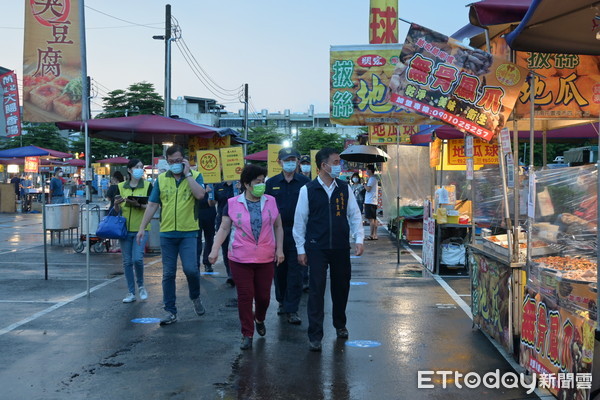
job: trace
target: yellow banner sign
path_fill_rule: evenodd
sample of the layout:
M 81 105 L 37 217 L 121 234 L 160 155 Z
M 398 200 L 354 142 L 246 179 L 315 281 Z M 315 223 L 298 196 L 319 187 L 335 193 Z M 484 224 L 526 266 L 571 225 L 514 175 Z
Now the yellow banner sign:
M 369 44 L 398 43 L 398 0 L 370 0 L 369 33 Z
M 442 140 L 438 138 L 431 142 L 429 151 L 430 155 L 430 168 L 434 168 L 441 164 L 440 163 L 440 157 L 442 142 Z
M 453 39 L 431 30 L 417 25 L 412 25 L 399 57 L 406 63 L 395 70 L 390 80 L 390 98 L 392 103 L 425 116 L 445 122 L 463 131 L 489 141 L 501 130 L 508 119 L 514 106 L 526 76 L 527 70 L 498 57 L 478 49 L 474 50 L 461 45 Z
M 193 165 L 196 165 L 196 152 L 200 150 L 207 150 L 218 149 L 230 146 L 230 136 L 221 137 L 217 135 L 211 138 L 207 138 L 191 137 L 188 142 L 188 153 L 190 158 L 189 162 Z
M 407 125 L 431 123 L 429 118 L 423 117 L 413 112 L 409 112 L 390 101 L 388 89 L 392 83 L 390 79 L 394 74 L 395 70 L 403 66 L 399 59 L 401 44 L 390 44 L 355 46 L 336 46 L 331 48 L 330 55 L 330 118 L 332 122 L 343 125 L 357 125 L 362 126 L 388 124 L 393 125 Z
M 201 151 L 196 151 L 196 157 L 198 170 L 202 175 L 205 183 L 217 183 L 221 182 L 220 157 L 219 150 L 205 150 Z
M 315 180 L 318 174 L 318 167 L 316 163 L 316 155 L 318 151 L 319 150 L 310 150 L 311 164 L 311 178 Z
M 79 2 L 75 0 L 56 0 L 54 1 L 25 1 L 25 24 L 23 74 L 23 120 L 33 122 L 49 122 L 78 120 L 82 118 L 81 51 L 79 41 Z
M 494 164 L 498 164 L 498 143 L 489 143 L 475 137 L 473 147 L 473 152 L 474 164 L 479 165 Z M 467 158 L 464 149 L 464 139 L 453 139 L 448 141 L 448 164 L 453 165 L 466 165 Z
M 368 127 L 369 139 L 369 144 L 411 144 L 411 136 L 419 131 L 419 126 L 411 125 L 376 125 Z
M 220 148 L 222 166 L 223 170 L 223 180 L 228 181 L 240 180 L 239 179 L 242 170 L 244 166 L 243 151 L 242 147 L 230 147 L 226 148 Z
M 267 160 L 268 177 L 272 177 L 282 172 L 282 168 L 278 162 L 278 153 L 282 146 L 278 144 L 268 144 L 268 162 Z

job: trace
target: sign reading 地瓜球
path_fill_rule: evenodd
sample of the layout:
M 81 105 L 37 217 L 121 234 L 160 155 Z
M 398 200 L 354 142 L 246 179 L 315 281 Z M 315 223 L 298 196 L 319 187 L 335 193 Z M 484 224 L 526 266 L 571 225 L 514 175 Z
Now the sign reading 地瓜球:
M 454 40 L 436 32 L 413 24 L 408 34 L 400 55 L 400 62 L 390 78 L 391 103 L 410 111 L 442 121 L 488 141 L 504 126 L 514 106 L 527 73 L 525 69 L 481 50 L 466 48 Z

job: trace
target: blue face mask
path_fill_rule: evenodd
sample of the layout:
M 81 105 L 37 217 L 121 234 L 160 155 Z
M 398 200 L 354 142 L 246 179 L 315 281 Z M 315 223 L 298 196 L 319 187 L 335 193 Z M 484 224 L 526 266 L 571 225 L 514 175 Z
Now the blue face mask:
M 178 174 L 182 173 L 183 169 L 183 163 L 176 163 L 170 165 L 170 171 L 174 174 Z
M 297 164 L 295 161 L 284 161 L 283 164 L 283 170 L 288 173 L 294 172 L 296 170 Z
M 137 179 L 141 179 L 143 177 L 144 173 L 143 169 L 139 168 L 136 168 L 132 169 L 132 174 L 133 178 Z
M 330 176 L 333 178 L 338 178 L 341 173 L 341 166 L 339 165 L 331 165 L 331 172 L 329 172 Z
M 311 166 L 308 164 L 305 164 L 301 165 L 301 170 L 303 173 L 307 173 L 311 172 Z

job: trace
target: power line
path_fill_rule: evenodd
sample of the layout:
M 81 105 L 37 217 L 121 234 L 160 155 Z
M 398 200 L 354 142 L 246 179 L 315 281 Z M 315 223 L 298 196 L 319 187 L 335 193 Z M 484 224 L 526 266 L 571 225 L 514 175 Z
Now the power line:
M 93 8 L 89 6 L 86 5 L 85 7 L 96 12 L 106 16 L 129 24 L 147 28 L 152 29 L 161 29 L 161 28 L 154 27 L 150 25 L 162 25 L 162 23 L 141 24 L 134 22 L 122 19 L 109 14 Z

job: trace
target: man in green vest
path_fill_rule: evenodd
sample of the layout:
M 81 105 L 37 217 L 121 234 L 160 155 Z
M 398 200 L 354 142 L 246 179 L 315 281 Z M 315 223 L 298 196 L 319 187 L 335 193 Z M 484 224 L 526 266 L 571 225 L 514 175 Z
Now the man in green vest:
M 177 321 L 176 295 L 175 280 L 178 254 L 188 283 L 189 295 L 197 315 L 203 315 L 205 310 L 200 298 L 200 274 L 196 264 L 197 258 L 197 251 L 198 219 L 196 201 L 202 199 L 205 194 L 202 175 L 196 171 L 190 169 L 189 161 L 184 158 L 184 149 L 177 144 L 167 149 L 166 156 L 169 170 L 159 175 L 153 188 L 137 237 L 138 244 L 144 236 L 144 230 L 160 205 L 161 209 L 161 218 L 160 237 L 163 267 L 163 275 L 162 282 L 164 307 L 166 314 L 160 321 L 160 326 L 172 324 Z

